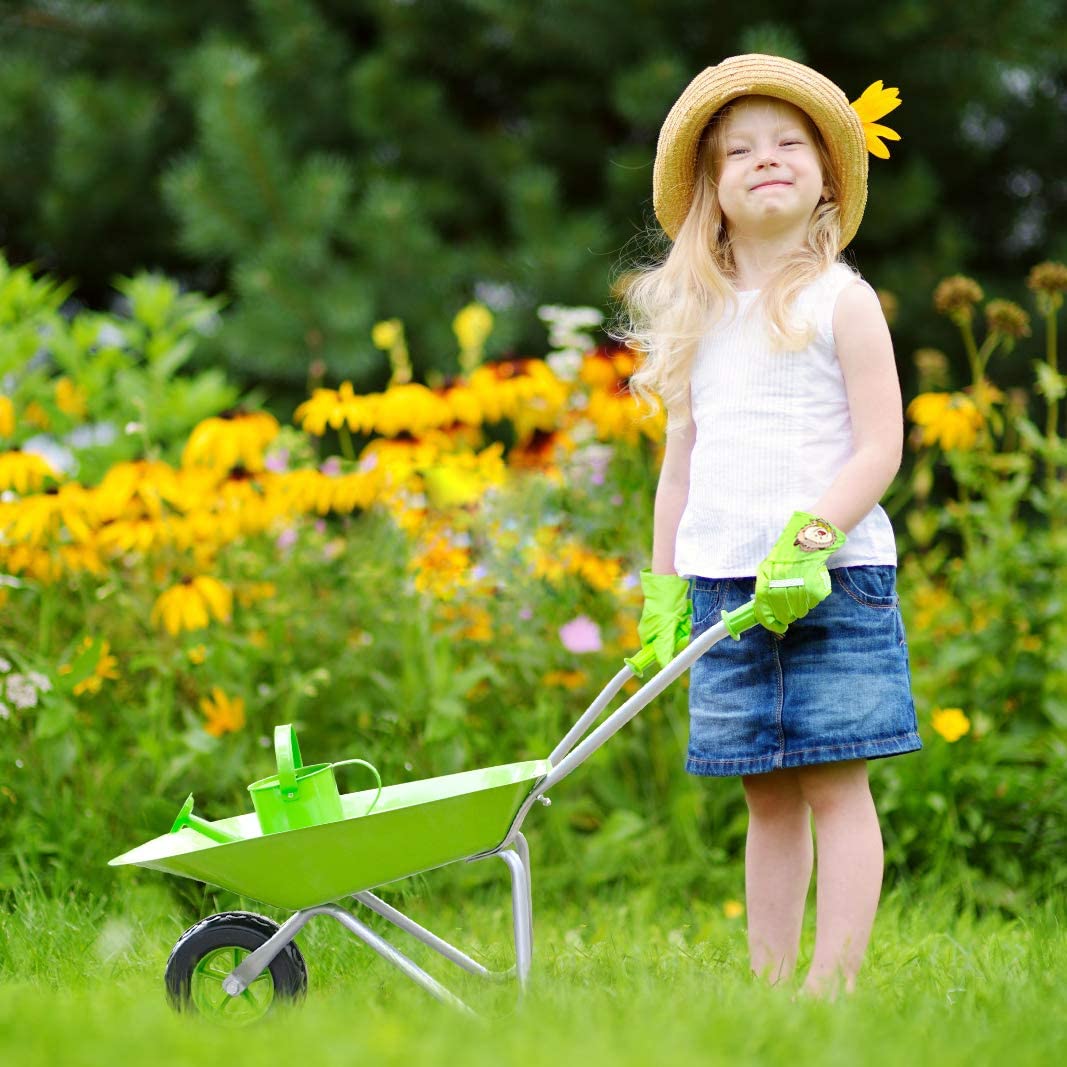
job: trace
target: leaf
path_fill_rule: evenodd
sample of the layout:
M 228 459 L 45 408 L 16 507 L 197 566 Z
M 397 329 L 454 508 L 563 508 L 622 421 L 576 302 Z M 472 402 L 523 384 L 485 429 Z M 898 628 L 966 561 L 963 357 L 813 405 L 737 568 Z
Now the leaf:
M 51 696 L 42 706 L 36 720 L 34 734 L 37 740 L 41 741 L 60 736 L 70 729 L 75 720 L 76 708 L 72 702 L 62 697 Z
M 1050 365 L 1044 361 L 1033 361 L 1037 378 L 1036 390 L 1050 402 L 1058 400 L 1067 395 L 1067 377 L 1053 369 Z

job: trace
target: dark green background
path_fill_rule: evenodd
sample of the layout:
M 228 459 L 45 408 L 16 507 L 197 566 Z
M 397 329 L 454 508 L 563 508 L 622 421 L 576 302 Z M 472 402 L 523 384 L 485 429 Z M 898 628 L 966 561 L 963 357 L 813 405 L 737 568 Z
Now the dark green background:
M 471 297 L 484 298 L 499 316 L 490 352 L 542 355 L 547 343 L 535 309 L 545 302 L 609 306 L 611 281 L 621 268 L 651 254 L 651 169 L 658 128 L 671 104 L 694 73 L 732 53 L 763 50 L 799 59 L 826 73 L 854 99 L 877 78 L 899 88 L 903 104 L 886 121 L 903 135 L 888 161 L 873 159 L 866 219 L 849 253 L 867 278 L 901 300 L 894 330 L 906 391 L 913 348 L 934 343 L 958 356 L 955 330 L 931 310 L 931 291 L 941 276 L 961 271 L 1032 310 L 1022 279 L 1034 262 L 1067 256 L 1067 10 L 1060 0 L 973 0 L 965 5 L 901 0 L 866 6 L 848 2 L 710 4 L 703 0 L 440 0 L 181 0 L 35 0 L 0 7 L 0 244 L 10 257 L 77 280 L 80 301 L 106 307 L 115 297 L 110 280 L 142 268 L 160 269 L 194 288 L 231 294 L 232 302 L 208 357 L 270 387 L 275 399 L 302 394 L 312 360 L 324 360 L 327 382 L 351 376 L 362 389 L 381 386 L 388 368 L 368 340 L 372 322 L 395 315 L 405 320 L 416 372 L 455 370 L 451 317 Z M 1002 385 L 1030 379 L 1025 345 L 995 376 Z

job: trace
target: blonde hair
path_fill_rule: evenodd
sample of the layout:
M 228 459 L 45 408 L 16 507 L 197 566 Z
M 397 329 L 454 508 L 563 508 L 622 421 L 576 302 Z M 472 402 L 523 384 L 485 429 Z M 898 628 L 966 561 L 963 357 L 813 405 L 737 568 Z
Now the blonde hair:
M 716 163 L 725 153 L 725 120 L 738 102 L 756 98 L 746 95 L 732 100 L 713 117 L 700 138 L 697 157 L 697 178 L 689 211 L 663 261 L 626 272 L 613 285 L 620 312 L 609 335 L 645 356 L 629 381 L 630 390 L 652 417 L 664 406 L 668 414 L 668 432 L 685 427 L 690 420 L 689 381 L 698 343 L 727 313 L 738 306 L 733 285 L 736 270 L 731 241 L 717 196 Z M 798 326 L 789 318 L 794 301 L 802 289 L 837 261 L 840 238 L 839 188 L 826 145 L 814 122 L 801 110 L 815 144 L 829 198 L 819 203 L 811 217 L 805 245 L 787 258 L 757 297 L 765 310 L 772 348 L 776 351 L 797 351 L 811 342 L 813 325 Z M 648 236 L 657 243 L 663 236 L 656 226 Z

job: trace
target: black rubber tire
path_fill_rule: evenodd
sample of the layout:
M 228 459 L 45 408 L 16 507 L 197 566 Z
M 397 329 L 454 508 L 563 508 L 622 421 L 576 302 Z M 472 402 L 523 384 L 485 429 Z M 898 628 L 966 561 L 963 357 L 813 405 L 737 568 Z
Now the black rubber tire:
M 167 961 L 164 977 L 167 994 L 171 1005 L 178 1011 L 197 1010 L 190 996 L 190 983 L 197 964 L 210 952 L 219 948 L 236 947 L 252 951 L 264 944 L 279 929 L 279 925 L 264 916 L 248 912 L 227 912 L 209 916 L 186 930 L 177 941 Z M 306 964 L 300 951 L 294 942 L 290 942 L 274 959 L 268 967 L 274 986 L 274 1003 L 299 1000 L 306 994 L 308 981 Z

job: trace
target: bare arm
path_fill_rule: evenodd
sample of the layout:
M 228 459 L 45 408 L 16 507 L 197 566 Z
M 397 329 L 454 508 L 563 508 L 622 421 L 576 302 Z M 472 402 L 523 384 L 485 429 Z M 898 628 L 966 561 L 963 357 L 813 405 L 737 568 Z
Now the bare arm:
M 675 574 L 674 561 L 677 532 L 688 497 L 691 455 L 695 439 L 695 426 L 691 418 L 685 428 L 668 434 L 655 500 L 652 562 L 651 569 L 654 574 Z
M 854 284 L 841 291 L 833 316 L 833 327 L 838 355 L 847 391 L 855 452 L 812 508 L 812 513 L 831 522 L 846 533 L 853 529 L 882 498 L 900 467 L 903 447 L 903 418 L 901 394 L 891 337 L 877 295 L 867 286 Z

